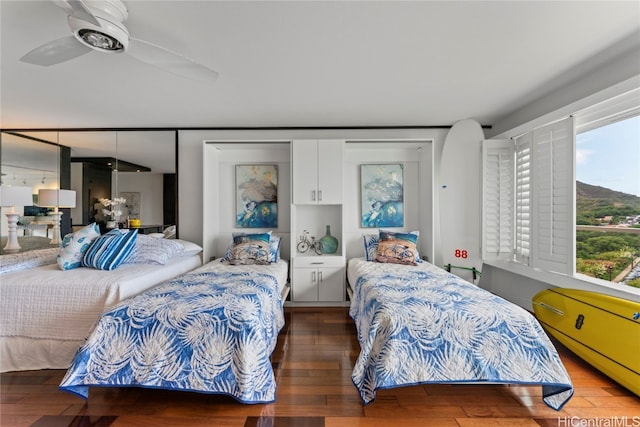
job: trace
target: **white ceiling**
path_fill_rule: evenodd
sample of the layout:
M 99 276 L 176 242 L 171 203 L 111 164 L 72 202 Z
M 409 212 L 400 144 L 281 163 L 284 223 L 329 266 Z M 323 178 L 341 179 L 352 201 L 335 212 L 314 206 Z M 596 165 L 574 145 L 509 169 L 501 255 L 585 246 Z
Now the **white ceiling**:
M 636 1 L 496 1 L 409 1 L 322 1 L 124 1 L 129 11 L 128 28 L 131 36 L 177 51 L 221 73 L 217 83 L 205 84 L 169 74 L 125 55 L 93 52 L 60 65 L 41 67 L 20 62 L 19 58 L 36 46 L 69 34 L 65 11 L 50 1 L 1 1 L 0 126 L 4 128 L 189 127 L 358 126 L 449 125 L 462 118 L 474 118 L 487 126 L 567 81 L 582 64 L 596 66 L 591 57 L 628 38 L 640 30 L 640 2 Z

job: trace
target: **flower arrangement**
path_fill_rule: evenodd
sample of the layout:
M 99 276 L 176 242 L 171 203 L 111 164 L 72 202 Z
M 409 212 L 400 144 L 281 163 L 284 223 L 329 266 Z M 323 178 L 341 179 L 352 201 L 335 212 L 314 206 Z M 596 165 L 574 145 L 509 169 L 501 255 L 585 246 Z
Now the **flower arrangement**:
M 116 198 L 111 199 L 103 198 L 98 199 L 103 206 L 102 213 L 112 221 L 119 221 L 119 216 L 123 213 L 120 209 L 120 205 L 124 204 L 127 200 L 124 198 Z

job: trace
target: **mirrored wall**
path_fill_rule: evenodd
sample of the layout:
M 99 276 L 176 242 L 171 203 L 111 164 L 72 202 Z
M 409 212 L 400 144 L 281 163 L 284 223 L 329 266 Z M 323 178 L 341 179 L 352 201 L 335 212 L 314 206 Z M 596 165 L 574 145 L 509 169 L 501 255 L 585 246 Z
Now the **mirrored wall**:
M 2 132 L 0 136 L 0 170 L 3 189 L 11 187 L 30 187 L 32 205 L 3 207 L 0 222 L 0 249 L 5 248 L 9 231 L 8 213 L 10 209 L 18 214 L 17 234 L 21 251 L 58 245 L 54 235 L 54 211 L 60 211 L 60 232 L 61 236 L 96 221 L 103 232 L 112 227 L 136 227 L 143 233 L 157 233 L 177 224 L 177 191 L 176 132 L 148 130 L 134 131 L 48 131 Z M 64 208 L 47 205 L 40 200 L 47 193 L 40 190 L 71 190 L 54 194 L 73 194 L 73 204 L 67 201 Z M 122 201 L 116 205 L 108 203 Z

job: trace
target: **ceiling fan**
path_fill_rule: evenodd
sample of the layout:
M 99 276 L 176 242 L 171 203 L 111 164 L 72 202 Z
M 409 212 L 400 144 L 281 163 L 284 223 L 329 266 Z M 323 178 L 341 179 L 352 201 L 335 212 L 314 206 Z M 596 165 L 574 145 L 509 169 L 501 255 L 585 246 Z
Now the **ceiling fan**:
M 32 50 L 19 59 L 23 62 L 43 66 L 50 66 L 70 60 L 95 50 L 110 53 L 125 53 L 141 61 L 172 73 L 191 79 L 208 82 L 215 81 L 218 76 L 217 72 L 188 58 L 148 42 L 137 39 L 131 38 L 127 29 L 123 23 L 128 17 L 128 10 L 120 0 L 94 0 L 90 1 L 76 0 L 51 0 L 58 6 L 64 9 L 68 15 L 68 23 L 72 31 L 73 35 L 48 42 Z

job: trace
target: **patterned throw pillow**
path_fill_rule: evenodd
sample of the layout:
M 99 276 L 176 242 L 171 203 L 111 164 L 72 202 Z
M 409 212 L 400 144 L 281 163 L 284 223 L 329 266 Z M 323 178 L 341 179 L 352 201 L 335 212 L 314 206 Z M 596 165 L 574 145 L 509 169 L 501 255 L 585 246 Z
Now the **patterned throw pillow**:
M 363 234 L 363 240 L 365 253 L 365 257 L 367 261 L 374 261 L 377 255 L 379 236 L 378 234 Z
M 270 234 L 266 233 L 248 234 L 233 237 L 233 245 L 228 262 L 233 265 L 262 264 L 270 264 Z
M 379 234 L 364 234 L 363 239 L 365 255 L 365 259 L 368 261 L 375 261 L 378 253 Z M 415 262 L 419 263 L 423 262 L 416 248 L 416 258 Z M 412 231 L 408 234 L 414 234 L 418 239 L 420 232 L 418 231 Z M 385 232 L 387 231 L 381 230 L 379 232 Z
M 269 263 L 273 263 L 277 262 L 280 258 L 280 250 L 281 238 L 277 236 L 272 235 L 270 238 L 270 246 Z
M 380 231 L 377 254 L 375 261 L 383 263 L 392 263 L 412 265 L 416 265 L 417 251 L 417 241 L 418 237 L 414 234 L 408 233 L 400 233 Z
M 94 240 L 100 236 L 99 228 L 96 223 L 93 223 L 73 233 L 67 234 L 63 239 L 61 247 L 57 257 L 58 266 L 63 270 L 68 270 L 78 268 L 82 266 L 82 260 L 85 253 L 91 245 Z
M 82 265 L 88 267 L 104 270 L 112 270 L 120 266 L 129 257 L 135 246 L 137 238 L 138 229 L 124 230 L 114 229 L 96 239 L 86 252 L 83 258 Z
M 269 249 L 269 263 L 273 263 L 277 262 L 280 258 L 280 250 L 281 238 L 278 236 L 273 236 L 270 230 L 264 234 L 270 234 Z M 220 260 L 224 262 L 229 262 L 231 258 L 231 252 L 234 246 L 233 239 L 232 242 L 226 249 L 225 254 Z M 235 232 L 231 234 L 234 239 L 239 236 L 244 236 L 248 234 L 241 232 Z

